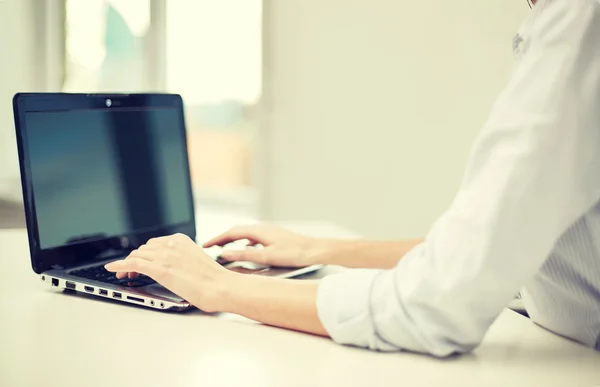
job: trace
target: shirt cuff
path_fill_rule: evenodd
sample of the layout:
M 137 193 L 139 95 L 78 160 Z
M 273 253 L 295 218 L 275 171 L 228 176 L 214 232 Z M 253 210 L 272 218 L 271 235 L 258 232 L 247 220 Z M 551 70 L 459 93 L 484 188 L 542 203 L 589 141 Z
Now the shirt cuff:
M 370 299 L 373 286 L 378 276 L 385 271 L 376 269 L 354 269 L 343 273 L 327 276 L 320 281 L 317 296 L 317 308 L 320 321 L 333 340 L 340 344 L 349 344 L 369 348 L 373 350 L 394 351 L 399 348 L 379 339 L 373 323 L 370 310 Z

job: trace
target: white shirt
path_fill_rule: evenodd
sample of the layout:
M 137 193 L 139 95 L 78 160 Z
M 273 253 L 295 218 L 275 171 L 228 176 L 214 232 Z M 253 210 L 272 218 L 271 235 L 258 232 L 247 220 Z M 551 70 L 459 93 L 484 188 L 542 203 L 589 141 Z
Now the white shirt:
M 499 97 L 471 153 L 461 187 L 451 206 L 435 223 L 423 243 L 411 251 L 391 270 L 354 270 L 324 278 L 319 285 L 317 304 L 319 316 L 324 326 L 335 341 L 384 351 L 407 350 L 443 356 L 472 350 L 479 344 L 492 322 L 521 289 L 526 307 L 532 319 L 548 329 L 593 347 L 600 348 L 600 0 L 541 0 L 522 27 L 515 42 L 515 51 L 518 61 L 508 85 Z

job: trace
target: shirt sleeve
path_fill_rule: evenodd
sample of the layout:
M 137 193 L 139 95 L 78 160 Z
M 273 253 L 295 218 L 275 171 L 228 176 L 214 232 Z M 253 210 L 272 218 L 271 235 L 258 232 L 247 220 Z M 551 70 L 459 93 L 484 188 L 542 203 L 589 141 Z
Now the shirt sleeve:
M 562 233 L 600 199 L 600 3 L 596 0 L 542 0 L 538 5 L 525 42 L 526 46 L 506 88 L 499 97 L 470 155 L 460 190 L 449 208 L 433 225 L 424 242 L 410 252 L 392 270 L 353 270 L 324 278 L 319 285 L 317 304 L 320 320 L 335 342 L 384 351 L 408 350 L 440 356 L 471 351 L 480 343 L 490 325 L 523 285 L 536 274 Z

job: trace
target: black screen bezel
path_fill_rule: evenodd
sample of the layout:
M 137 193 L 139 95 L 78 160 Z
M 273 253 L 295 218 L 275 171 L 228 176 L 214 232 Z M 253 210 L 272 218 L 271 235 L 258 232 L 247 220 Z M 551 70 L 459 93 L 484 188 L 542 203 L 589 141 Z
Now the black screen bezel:
M 57 93 L 18 93 L 13 98 L 13 105 L 24 206 L 32 268 L 38 274 L 53 268 L 67 268 L 75 264 L 81 264 L 94 261 L 100 257 L 105 258 L 116 253 L 120 255 L 125 254 L 143 244 L 150 238 L 178 233 L 182 233 L 195 240 L 196 234 L 194 204 L 188 157 L 185 158 L 185 171 L 188 196 L 191 212 L 191 220 L 185 223 L 169 225 L 152 230 L 134 230 L 126 234 L 76 243 L 45 249 L 40 248 L 39 232 L 36 214 L 28 149 L 25 114 L 29 112 L 45 112 L 90 109 L 151 108 L 175 108 L 179 111 L 183 140 L 183 151 L 187 155 L 188 148 L 182 97 L 175 94 L 79 94 Z M 110 98 L 110 104 L 106 103 Z

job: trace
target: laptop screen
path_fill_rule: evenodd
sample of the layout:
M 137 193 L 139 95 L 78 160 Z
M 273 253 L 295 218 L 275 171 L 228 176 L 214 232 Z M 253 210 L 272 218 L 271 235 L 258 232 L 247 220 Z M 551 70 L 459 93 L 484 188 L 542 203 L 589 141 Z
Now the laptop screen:
M 25 114 L 27 148 L 39 238 L 39 248 L 44 249 L 155 230 L 191 221 L 194 217 L 190 198 L 189 175 L 186 158 L 184 124 L 177 108 L 157 107 L 153 108 L 89 109 L 60 111 L 29 112 Z

